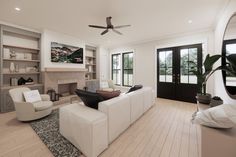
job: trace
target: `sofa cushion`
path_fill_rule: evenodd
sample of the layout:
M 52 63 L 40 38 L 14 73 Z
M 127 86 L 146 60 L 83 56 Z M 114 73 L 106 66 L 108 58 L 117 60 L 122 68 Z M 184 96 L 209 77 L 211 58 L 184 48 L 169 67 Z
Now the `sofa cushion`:
M 91 92 L 78 89 L 75 91 L 76 93 L 84 103 L 86 106 L 96 109 L 98 109 L 98 103 L 104 100 L 104 98 L 97 93 L 95 93 Z
M 125 130 L 129 127 L 130 123 L 130 103 L 129 98 L 126 94 L 121 96 L 104 101 L 99 103 L 99 111 L 103 112 L 104 113 L 108 116 L 108 135 L 109 143 L 110 143 L 114 140 Z
M 100 87 L 101 89 L 108 88 L 109 88 L 109 85 L 107 81 L 101 81 L 100 83 Z
M 135 86 L 131 87 L 127 93 L 129 93 L 137 90 L 142 88 L 144 86 L 140 85 L 133 85 Z
M 120 90 L 112 91 L 111 92 L 109 91 L 97 90 L 97 93 L 100 95 L 106 100 L 119 96 L 121 92 Z
M 32 91 L 27 91 L 23 92 L 24 97 L 26 102 L 34 103 L 35 102 L 42 101 L 41 97 L 38 90 L 30 90 Z
M 54 104 L 50 101 L 37 101 L 39 102 L 34 102 L 33 105 L 36 111 L 42 111 L 52 107 L 53 105 Z
M 131 112 L 131 123 L 135 122 L 138 118 L 140 118 L 144 111 L 144 95 L 143 90 L 139 90 L 134 92 L 132 92 L 125 95 L 129 96 L 130 100 Z

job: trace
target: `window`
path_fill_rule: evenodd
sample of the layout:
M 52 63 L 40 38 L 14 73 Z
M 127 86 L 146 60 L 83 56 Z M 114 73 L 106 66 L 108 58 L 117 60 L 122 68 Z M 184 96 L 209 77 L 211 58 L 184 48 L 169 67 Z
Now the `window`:
M 172 68 L 173 64 L 172 61 L 173 56 L 173 52 L 172 50 L 168 50 L 166 51 L 160 51 L 159 54 L 159 81 L 162 82 L 172 82 L 173 66 Z
M 123 86 L 132 86 L 133 82 L 133 52 L 129 52 L 127 53 L 123 53 L 122 63 L 124 64 L 122 64 L 123 70 L 122 80 L 123 82 Z
M 121 61 L 120 61 L 121 59 L 120 54 L 113 54 L 112 57 L 112 79 L 114 82 L 114 84 L 119 85 L 121 85 L 121 78 L 120 80 L 121 76 L 121 67 L 120 65 Z
M 121 53 L 113 54 L 111 58 L 112 58 L 112 74 L 111 76 L 114 83 L 114 84 L 118 85 L 127 86 L 132 86 L 133 84 L 133 52 L 124 52 L 126 53 Z M 121 56 L 122 54 L 122 58 Z
M 180 56 L 181 62 L 180 60 L 181 67 L 180 65 L 181 71 L 180 69 L 181 74 L 180 81 L 182 83 L 193 84 L 197 84 L 197 76 L 196 76 L 191 72 L 190 71 L 194 69 L 195 70 L 197 70 L 197 66 L 198 64 L 197 60 L 198 56 L 198 52 L 197 48 L 182 48 L 184 49 L 180 49 Z M 190 61 L 196 64 L 192 65 L 191 64 L 191 69 L 189 63 Z

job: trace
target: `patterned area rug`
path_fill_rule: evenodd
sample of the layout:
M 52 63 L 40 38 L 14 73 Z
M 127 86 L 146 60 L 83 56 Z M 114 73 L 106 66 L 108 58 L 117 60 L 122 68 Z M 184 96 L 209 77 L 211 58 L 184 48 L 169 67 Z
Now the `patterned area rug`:
M 53 110 L 51 114 L 48 116 L 44 118 L 37 120 L 31 122 L 30 124 L 33 129 L 44 143 L 49 149 L 55 157 L 78 157 L 82 155 L 82 153 L 73 145 L 66 139 L 60 134 L 59 129 L 59 109 L 55 109 L 57 110 Z

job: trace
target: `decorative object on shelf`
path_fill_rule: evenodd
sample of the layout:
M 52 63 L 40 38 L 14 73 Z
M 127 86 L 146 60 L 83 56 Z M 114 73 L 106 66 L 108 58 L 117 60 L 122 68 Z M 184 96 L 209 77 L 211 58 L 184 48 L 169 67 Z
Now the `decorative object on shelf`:
M 26 85 L 30 85 L 34 84 L 34 80 L 30 77 L 26 80 L 26 84 L 25 82 Z
M 206 93 L 206 85 L 207 81 L 213 73 L 219 70 L 222 70 L 227 72 L 233 75 L 236 75 L 236 71 L 232 68 L 235 67 L 236 59 L 233 55 L 226 56 L 226 59 L 230 62 L 226 65 L 222 65 L 218 67 L 213 69 L 214 64 L 221 58 L 224 56 L 220 55 L 215 55 L 211 56 L 208 54 L 205 59 L 203 63 L 203 67 L 196 69 L 197 65 L 195 62 L 191 61 L 189 61 L 190 67 L 190 72 L 197 76 L 198 82 L 198 93 L 196 97 L 199 102 L 202 103 L 206 104 L 210 104 L 211 100 L 211 94 Z
M 26 81 L 22 76 L 18 81 L 18 85 L 23 85 L 27 82 Z
M 17 72 L 18 74 L 19 70 L 19 65 L 17 64 L 15 64 L 15 72 Z
M 16 55 L 17 56 L 15 51 L 11 50 L 10 53 L 10 59 L 16 59 Z
M 10 86 L 17 86 L 18 84 L 18 79 L 16 78 L 10 78 Z
M 37 66 L 33 66 L 35 67 L 26 67 L 26 72 L 38 72 L 39 71 Z
M 30 53 L 24 53 L 24 59 L 27 60 L 32 60 L 32 54 Z
M 88 72 L 92 72 L 92 66 L 88 66 Z
M 211 101 L 210 106 L 213 107 L 220 105 L 224 104 L 223 103 L 223 101 L 220 97 L 216 96 L 212 98 Z
M 10 49 L 6 48 L 4 48 L 3 51 L 3 58 L 6 59 L 10 59 Z
M 15 64 L 12 62 L 11 61 L 9 71 L 12 73 L 16 72 L 15 71 Z

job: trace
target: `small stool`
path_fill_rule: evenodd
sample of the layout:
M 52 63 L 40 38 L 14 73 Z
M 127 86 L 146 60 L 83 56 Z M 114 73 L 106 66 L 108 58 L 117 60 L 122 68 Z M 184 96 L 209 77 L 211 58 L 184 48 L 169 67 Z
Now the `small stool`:
M 71 104 L 60 108 L 60 117 L 59 121 L 60 125 L 60 133 L 76 147 L 85 155 L 88 157 L 96 157 L 108 147 L 108 135 L 107 116 L 103 113 L 101 112 L 79 104 L 75 103 L 76 104 Z

